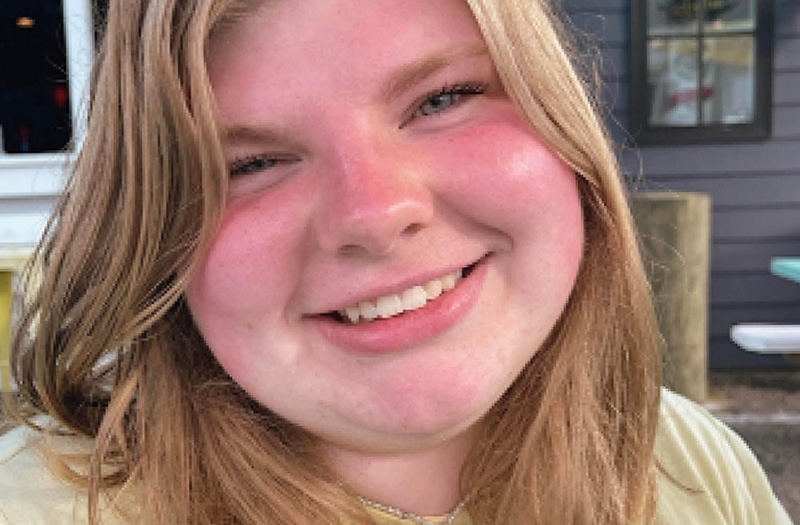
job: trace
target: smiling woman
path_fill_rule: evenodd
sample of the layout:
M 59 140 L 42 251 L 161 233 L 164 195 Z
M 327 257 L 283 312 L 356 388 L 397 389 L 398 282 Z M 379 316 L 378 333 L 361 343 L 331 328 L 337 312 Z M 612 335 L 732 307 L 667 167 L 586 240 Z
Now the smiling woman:
M 398 454 L 449 441 L 460 452 L 465 434 L 498 399 L 540 346 L 560 315 L 574 285 L 583 245 L 581 207 L 574 173 L 532 133 L 502 87 L 473 17 L 464 5 L 452 1 L 388 2 L 353 7 L 344 2 L 298 4 L 281 2 L 264 7 L 211 39 L 207 64 L 221 127 L 282 130 L 259 133 L 270 140 L 223 145 L 233 168 L 228 202 L 213 244 L 200 260 L 186 291 L 187 304 L 208 346 L 233 379 L 263 405 L 325 440 L 343 476 L 361 481 L 360 493 L 371 495 L 377 460 L 366 474 L 349 465 L 348 453 L 371 449 Z M 366 314 L 362 323 L 347 323 L 328 313 L 356 308 Z M 241 174 L 239 158 L 283 159 Z M 418 292 L 431 282 L 449 290 L 430 302 Z M 449 460 L 442 449 L 442 464 L 464 461 L 458 452 Z M 348 38 L 349 27 L 364 27 L 358 38 Z M 427 488 L 431 500 L 453 498 Z M 430 501 L 430 512 L 453 504 Z M 442 483 L 450 494 L 456 479 Z M 278 86 L 299 86 L 290 92 Z
M 38 254 L 44 270 L 15 341 L 14 367 L 21 397 L 16 414 L 40 427 L 39 433 L 14 432 L 0 444 L 0 479 L 23 479 L 22 488 L 0 489 L 0 515 L 30 523 L 30 495 L 58 494 L 40 507 L 43 524 L 84 514 L 89 523 L 221 524 L 372 523 L 520 524 L 789 523 L 745 446 L 700 409 L 659 389 L 658 348 L 649 295 L 614 157 L 547 4 L 527 1 L 459 0 L 127 0 L 110 3 L 107 36 L 98 59 L 89 134 L 70 186 Z M 43 476 L 34 448 L 44 451 L 54 477 Z M 725 507 L 727 499 L 751 503 Z

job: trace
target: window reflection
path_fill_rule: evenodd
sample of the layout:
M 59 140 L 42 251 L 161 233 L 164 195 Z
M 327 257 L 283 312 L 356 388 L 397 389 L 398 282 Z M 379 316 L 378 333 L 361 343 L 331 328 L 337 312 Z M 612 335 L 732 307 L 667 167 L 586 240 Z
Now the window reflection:
M 696 0 L 648 0 L 647 10 L 648 16 L 648 36 L 659 36 L 681 34 L 691 34 L 697 32 L 697 25 Z
M 755 111 L 755 67 L 754 38 L 749 36 L 709 38 L 704 41 L 703 69 L 706 73 L 704 87 L 712 92 L 703 111 L 703 123 L 708 124 L 734 124 L 752 122 Z
M 698 94 L 697 41 L 693 39 L 673 39 L 669 40 L 657 39 L 650 42 L 649 76 L 651 87 L 651 122 L 656 125 L 673 126 L 696 126 L 699 118 L 698 101 L 708 95 L 704 93 Z
M 648 51 L 649 125 L 674 127 L 722 124 L 752 123 L 755 115 L 755 26 L 756 0 L 648 0 Z
M 6 153 L 29 153 L 62 151 L 68 146 L 72 134 L 62 4 L 60 0 L 1 0 L 0 5 L 0 125 L 2 129 L 2 150 Z
M 748 31 L 754 31 L 756 22 L 756 0 L 727 0 L 723 3 L 721 3 L 716 11 L 709 11 L 703 31 L 710 33 L 715 32 Z M 707 5 L 713 4 L 713 0 L 706 0 Z

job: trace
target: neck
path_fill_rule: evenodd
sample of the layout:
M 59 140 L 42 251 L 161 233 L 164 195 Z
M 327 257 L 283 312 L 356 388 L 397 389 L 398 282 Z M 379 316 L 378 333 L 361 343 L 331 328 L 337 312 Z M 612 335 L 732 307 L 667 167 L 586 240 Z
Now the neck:
M 460 502 L 459 480 L 461 469 L 473 442 L 474 431 L 469 431 L 431 448 L 387 454 L 365 453 L 331 446 L 326 449 L 330 465 L 342 484 L 357 494 L 367 499 L 420 515 L 441 515 L 451 512 Z

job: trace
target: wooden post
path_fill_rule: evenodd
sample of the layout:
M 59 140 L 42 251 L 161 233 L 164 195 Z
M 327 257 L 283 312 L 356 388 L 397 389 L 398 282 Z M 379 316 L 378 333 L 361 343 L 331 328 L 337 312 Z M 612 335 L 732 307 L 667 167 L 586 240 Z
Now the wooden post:
M 697 402 L 705 402 L 708 385 L 708 347 L 709 263 L 711 220 L 711 202 L 709 195 L 697 193 L 646 192 L 632 194 L 631 206 L 640 236 L 644 261 L 653 290 L 660 331 L 665 343 L 664 354 L 665 385 Z

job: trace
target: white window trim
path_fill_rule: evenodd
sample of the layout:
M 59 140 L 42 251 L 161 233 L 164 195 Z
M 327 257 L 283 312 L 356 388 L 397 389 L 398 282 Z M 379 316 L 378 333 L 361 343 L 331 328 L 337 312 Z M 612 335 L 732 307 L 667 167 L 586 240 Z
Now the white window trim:
M 78 151 L 83 143 L 86 127 L 90 74 L 94 54 L 91 0 L 62 0 L 64 21 L 71 117 L 73 133 L 74 151 L 62 153 L 5 154 L 0 150 L 0 262 L 4 256 L 17 258 L 31 250 L 41 236 L 54 202 L 61 191 Z

